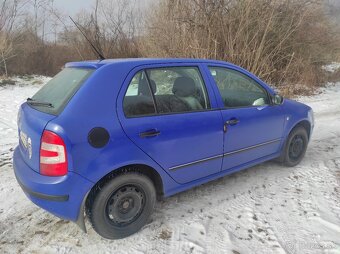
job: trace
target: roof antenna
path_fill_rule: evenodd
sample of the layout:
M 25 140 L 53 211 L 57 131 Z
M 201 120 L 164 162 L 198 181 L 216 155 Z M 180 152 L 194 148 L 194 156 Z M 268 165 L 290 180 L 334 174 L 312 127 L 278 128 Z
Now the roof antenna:
M 96 53 L 102 62 L 102 60 L 105 60 L 105 57 L 103 55 L 94 45 L 85 34 L 80 27 L 80 25 L 75 22 L 70 15 L 69 17 L 74 24 L 85 38 L 91 46 L 95 54 Z

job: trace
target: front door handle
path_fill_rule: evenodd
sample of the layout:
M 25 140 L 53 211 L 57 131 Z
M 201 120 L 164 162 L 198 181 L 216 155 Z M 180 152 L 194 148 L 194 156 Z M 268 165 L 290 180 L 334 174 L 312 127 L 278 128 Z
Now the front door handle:
M 234 118 L 232 119 L 231 119 L 225 122 L 227 123 L 224 124 L 228 125 L 233 126 L 231 125 L 235 125 L 239 123 L 239 119 Z
M 146 131 L 139 134 L 139 135 L 141 138 L 152 137 L 158 136 L 160 133 L 161 132 L 155 129 L 151 129 L 151 130 Z
M 239 123 L 239 119 L 233 118 L 231 119 L 226 121 L 223 127 L 223 131 L 226 133 L 228 129 L 228 126 L 232 126 L 237 124 Z

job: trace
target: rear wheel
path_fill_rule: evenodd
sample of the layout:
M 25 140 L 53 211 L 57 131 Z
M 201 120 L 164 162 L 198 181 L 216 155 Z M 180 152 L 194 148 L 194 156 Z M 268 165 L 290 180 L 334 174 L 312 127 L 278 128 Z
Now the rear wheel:
M 288 137 L 285 148 L 284 154 L 284 158 L 283 163 L 287 166 L 293 167 L 294 166 L 300 163 L 304 156 L 307 148 L 308 142 L 308 135 L 306 129 L 303 127 L 298 127 L 294 129 L 293 129 L 289 136 Z
M 146 224 L 153 210 L 156 199 L 156 194 L 154 186 L 151 180 L 147 177 L 139 173 L 129 172 L 115 177 L 98 190 L 94 195 L 89 204 L 88 210 L 90 220 L 95 231 L 103 237 L 111 239 L 117 239 L 126 237 L 136 232 Z

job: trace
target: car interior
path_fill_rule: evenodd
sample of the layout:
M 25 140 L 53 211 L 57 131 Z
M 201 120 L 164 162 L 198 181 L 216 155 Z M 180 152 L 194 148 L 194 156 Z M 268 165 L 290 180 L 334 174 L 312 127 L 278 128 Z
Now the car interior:
M 220 93 L 224 103 L 225 107 L 236 108 L 234 107 L 262 106 L 270 103 L 267 95 L 264 89 L 260 88 L 258 84 L 254 81 L 235 71 L 216 67 L 218 68 L 210 68 L 213 77 L 219 88 Z
M 167 84 L 164 86 L 171 87 L 170 91 L 158 93 L 158 87 L 164 87 L 159 80 L 157 85 L 155 80 L 149 78 L 150 86 L 152 91 L 150 91 L 146 75 L 141 75 L 138 82 L 138 91 L 137 95 L 129 96 L 125 96 L 124 101 L 124 111 L 127 116 L 133 116 L 153 114 L 156 112 L 153 103 L 153 97 L 154 97 L 157 105 L 158 113 L 169 113 L 184 112 L 199 111 L 210 107 L 204 96 L 204 92 L 197 82 L 193 78 L 179 74 L 171 84 Z
M 132 95 L 126 95 L 124 99 L 124 111 L 127 116 L 151 115 L 156 113 L 153 101 L 156 101 L 158 113 L 164 114 L 168 113 L 191 112 L 204 110 L 210 108 L 203 82 L 200 78 L 195 78 L 192 71 L 193 69 L 178 68 L 175 70 L 149 70 L 147 76 L 143 70 L 133 84 L 129 84 L 136 86 L 136 94 Z M 218 86 L 225 107 L 230 108 L 256 106 L 263 106 L 269 103 L 268 95 L 256 82 L 235 71 L 229 70 L 217 67 L 211 68 L 211 72 Z

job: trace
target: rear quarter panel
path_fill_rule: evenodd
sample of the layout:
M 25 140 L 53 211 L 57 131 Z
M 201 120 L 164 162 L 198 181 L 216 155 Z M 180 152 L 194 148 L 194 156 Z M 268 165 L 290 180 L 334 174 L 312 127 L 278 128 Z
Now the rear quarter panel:
M 19 148 L 23 159 L 34 171 L 39 172 L 40 162 L 40 147 L 41 137 L 44 129 L 47 123 L 52 120 L 55 116 L 41 112 L 33 108 L 26 103 L 25 103 L 20 106 L 18 116 L 19 142 Z M 26 136 L 26 141 L 29 145 L 24 146 L 19 134 Z

